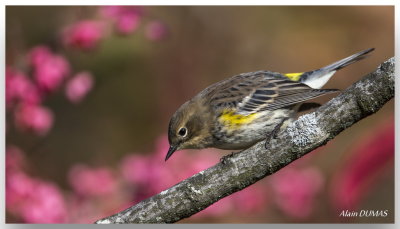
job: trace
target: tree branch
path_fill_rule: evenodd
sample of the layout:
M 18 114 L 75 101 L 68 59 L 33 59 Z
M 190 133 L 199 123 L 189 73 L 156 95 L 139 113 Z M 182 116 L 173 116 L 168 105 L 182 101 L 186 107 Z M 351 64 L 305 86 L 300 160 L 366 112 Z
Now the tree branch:
M 98 224 L 121 223 L 172 223 L 188 217 L 202 210 L 221 199 L 250 185 L 265 177 L 274 173 L 285 166 L 331 140 L 342 131 L 364 118 L 376 112 L 388 101 L 394 97 L 394 70 L 395 62 L 394 58 L 390 58 L 379 66 L 376 70 L 351 86 L 342 93 L 315 111 L 304 115 L 290 125 L 278 135 L 276 139 L 272 139 L 269 144 L 269 149 L 264 149 L 264 142 L 260 142 L 250 148 L 226 158 L 225 163 L 219 163 L 179 183 L 174 186 L 127 209 L 116 214 L 97 221 Z

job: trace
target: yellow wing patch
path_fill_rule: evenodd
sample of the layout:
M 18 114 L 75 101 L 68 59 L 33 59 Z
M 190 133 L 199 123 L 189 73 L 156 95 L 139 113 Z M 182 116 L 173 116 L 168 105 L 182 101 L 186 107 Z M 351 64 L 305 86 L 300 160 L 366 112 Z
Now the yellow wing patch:
M 284 74 L 286 77 L 293 81 L 299 81 L 300 77 L 304 72 L 300 72 L 302 73 L 288 73 Z
M 257 118 L 257 114 L 255 113 L 247 115 L 236 114 L 235 112 L 229 109 L 225 109 L 222 114 L 219 118 L 219 122 L 223 124 L 225 126 L 230 129 L 233 129 L 240 128 L 242 125 L 251 123 L 253 121 Z

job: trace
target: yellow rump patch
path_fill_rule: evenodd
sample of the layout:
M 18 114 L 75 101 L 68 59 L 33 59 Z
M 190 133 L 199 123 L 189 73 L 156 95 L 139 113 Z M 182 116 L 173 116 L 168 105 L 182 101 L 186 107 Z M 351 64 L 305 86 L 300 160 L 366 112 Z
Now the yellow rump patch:
M 302 73 L 288 73 L 284 74 L 286 77 L 293 81 L 299 81 L 300 77 L 304 72 L 300 72 Z
M 257 115 L 256 113 L 251 114 L 247 115 L 236 114 L 234 111 L 227 109 L 228 110 L 224 110 L 222 114 L 219 118 L 219 121 L 225 126 L 229 128 L 234 128 L 234 129 L 239 127 L 242 125 L 250 123 L 256 119 Z

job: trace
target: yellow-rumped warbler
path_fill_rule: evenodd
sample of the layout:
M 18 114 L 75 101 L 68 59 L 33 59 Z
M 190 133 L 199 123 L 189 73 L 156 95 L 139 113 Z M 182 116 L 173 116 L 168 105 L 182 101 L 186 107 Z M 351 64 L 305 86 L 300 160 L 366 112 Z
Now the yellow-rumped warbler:
M 271 133 L 275 134 L 285 121 L 292 121 L 298 110 L 297 104 L 325 94 L 339 91 L 335 89 L 320 89 L 332 76 L 338 70 L 366 57 L 366 55 L 375 49 L 371 48 L 360 52 L 322 68 L 308 72 L 283 74 L 269 71 L 259 71 L 240 74 L 216 83 L 206 88 L 179 108 L 172 117 L 169 124 L 168 135 L 170 147 L 165 159 L 166 161 L 176 150 L 185 149 L 199 149 L 211 147 L 222 149 L 239 150 L 247 148 L 268 137 Z

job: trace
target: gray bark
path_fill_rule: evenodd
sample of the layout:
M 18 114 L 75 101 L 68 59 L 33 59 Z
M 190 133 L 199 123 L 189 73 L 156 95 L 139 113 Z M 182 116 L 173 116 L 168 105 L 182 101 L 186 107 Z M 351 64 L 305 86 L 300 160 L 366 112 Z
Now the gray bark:
M 274 173 L 285 166 L 331 140 L 342 131 L 364 118 L 376 112 L 388 101 L 394 97 L 394 70 L 395 62 L 394 58 L 390 58 L 379 66 L 376 70 L 354 84 L 330 101 L 313 112 L 302 116 L 281 132 L 268 144 L 269 148 L 265 149 L 263 141 L 250 148 L 226 158 L 223 163 L 219 163 L 205 170 L 200 172 L 168 189 L 137 204 L 121 212 L 97 221 L 98 224 L 121 223 L 172 223 L 188 217 L 206 208 L 221 199 L 245 188 L 265 177 Z

